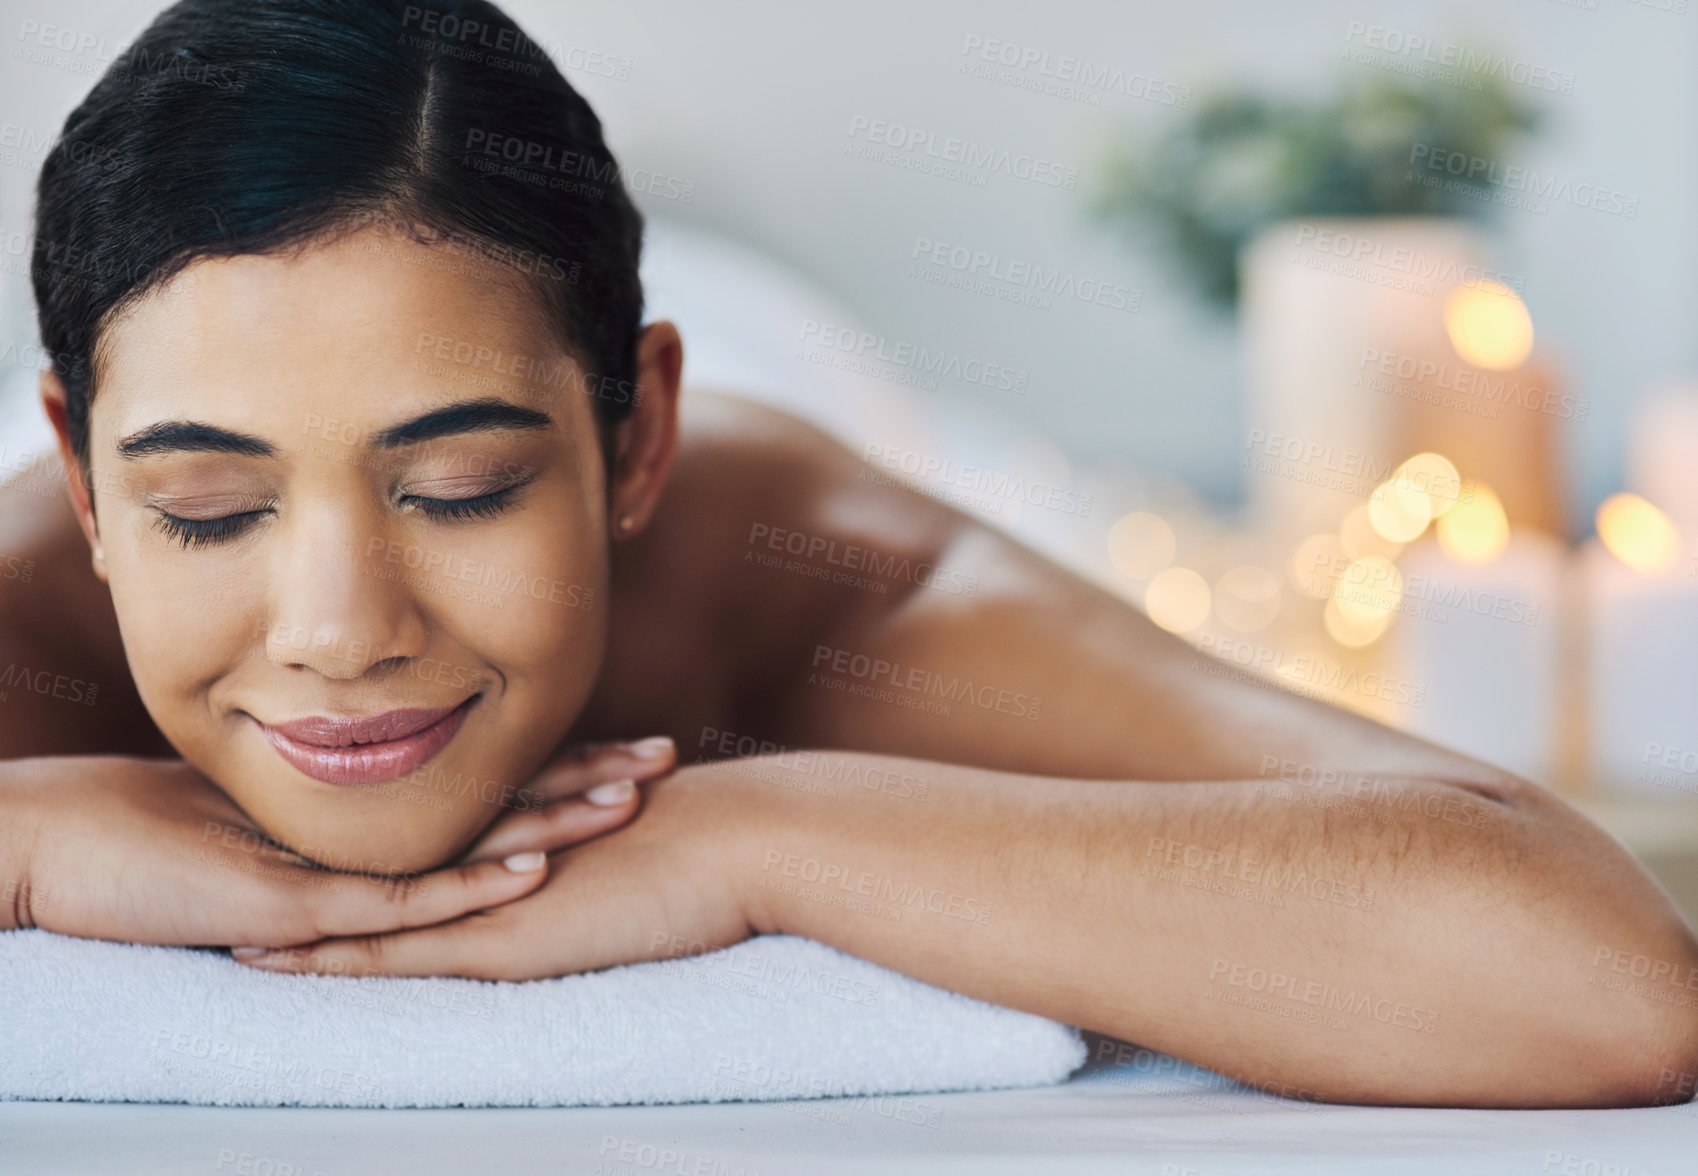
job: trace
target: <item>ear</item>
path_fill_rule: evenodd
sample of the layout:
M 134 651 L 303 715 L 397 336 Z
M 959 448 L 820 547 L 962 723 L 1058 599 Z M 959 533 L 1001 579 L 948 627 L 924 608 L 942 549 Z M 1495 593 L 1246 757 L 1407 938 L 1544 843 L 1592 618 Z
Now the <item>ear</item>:
M 617 430 L 614 474 L 609 494 L 610 532 L 615 540 L 631 539 L 644 529 L 651 518 L 675 455 L 678 437 L 678 404 L 683 358 L 682 342 L 676 327 L 666 320 L 645 326 L 638 343 L 638 369 L 631 413 Z
M 105 561 L 89 491 L 89 482 L 73 447 L 69 434 L 65 387 L 57 374 L 50 370 L 41 372 L 39 387 L 44 409 L 55 431 L 66 480 L 67 492 L 80 526 L 90 546 L 93 570 L 103 582 L 107 579 Z

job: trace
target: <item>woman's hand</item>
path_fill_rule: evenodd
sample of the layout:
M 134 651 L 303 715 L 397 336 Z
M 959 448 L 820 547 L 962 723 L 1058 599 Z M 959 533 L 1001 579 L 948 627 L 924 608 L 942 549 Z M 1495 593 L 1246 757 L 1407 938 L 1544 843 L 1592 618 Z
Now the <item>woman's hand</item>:
M 673 741 L 664 735 L 638 741 L 575 745 L 552 759 L 527 786 L 527 808 L 498 818 L 459 860 L 466 863 L 488 860 L 522 852 L 550 853 L 617 828 L 635 815 L 640 799 L 636 784 L 671 771 L 677 758 Z
M 371 877 L 327 871 L 278 846 L 213 783 L 182 761 L 105 757 L 50 757 L 0 763 L 0 896 L 0 927 L 38 927 L 74 936 L 154 944 L 233 945 L 297 941 L 331 935 L 372 934 L 429 925 L 511 901 L 536 888 L 547 875 L 542 854 L 519 854 L 507 861 L 482 861 L 415 876 Z
M 232 945 L 289 943 L 330 935 L 375 934 L 434 924 L 510 901 L 530 891 L 546 876 L 545 853 L 598 835 L 627 822 L 639 807 L 635 782 L 671 769 L 675 755 L 670 739 L 573 747 L 542 770 L 528 789 L 534 806 L 499 818 L 451 869 L 393 877 L 341 873 L 324 869 L 275 843 L 215 785 L 183 761 L 108 757 L 51 757 L 0 763 L 0 929 L 33 926 L 75 936 L 160 944 Z
M 491 980 L 529 980 L 714 949 L 741 941 L 753 933 L 744 879 L 756 873 L 764 837 L 759 792 L 736 775 L 711 768 L 687 768 L 645 786 L 644 810 L 634 822 L 602 837 L 552 855 L 548 883 L 521 900 L 421 930 L 333 937 L 299 947 L 236 954 L 243 963 L 273 971 L 396 976 L 456 975 Z

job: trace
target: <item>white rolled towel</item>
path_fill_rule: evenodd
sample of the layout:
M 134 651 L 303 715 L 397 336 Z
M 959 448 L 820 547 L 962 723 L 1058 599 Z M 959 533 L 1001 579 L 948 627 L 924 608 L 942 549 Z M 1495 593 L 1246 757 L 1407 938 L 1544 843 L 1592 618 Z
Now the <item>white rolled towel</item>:
M 1035 1086 L 1063 1082 L 1086 1058 L 1076 1029 L 941 990 L 810 940 L 766 935 L 704 956 L 634 964 L 589 974 L 516 984 L 450 979 L 299 977 L 251 971 L 219 951 L 108 943 L 31 930 L 0 933 L 0 1098 L 248 1106 L 286 1105 L 388 1107 L 617 1105 L 888 1095 Z

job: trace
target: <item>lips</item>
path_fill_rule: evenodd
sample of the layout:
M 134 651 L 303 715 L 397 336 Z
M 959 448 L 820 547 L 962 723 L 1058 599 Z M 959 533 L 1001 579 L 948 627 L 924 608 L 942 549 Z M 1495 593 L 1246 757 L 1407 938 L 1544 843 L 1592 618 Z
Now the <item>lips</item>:
M 311 717 L 274 724 L 257 722 L 268 741 L 283 759 L 307 776 L 331 784 L 361 784 L 385 781 L 407 774 L 434 757 L 455 737 L 477 694 L 456 706 L 430 709 L 399 709 L 368 716 L 348 717 Z

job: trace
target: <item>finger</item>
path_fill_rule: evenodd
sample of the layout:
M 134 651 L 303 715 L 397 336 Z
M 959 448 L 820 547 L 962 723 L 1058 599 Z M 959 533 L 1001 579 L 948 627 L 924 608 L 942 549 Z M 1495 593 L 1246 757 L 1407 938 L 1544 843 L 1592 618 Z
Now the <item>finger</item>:
M 671 771 L 676 763 L 676 748 L 670 737 L 658 736 L 634 742 L 602 743 L 574 749 L 567 758 L 555 761 L 543 768 L 527 787 L 531 804 L 520 807 L 534 809 L 544 804 L 580 794 L 599 784 L 623 779 L 648 780 Z
M 539 811 L 512 813 L 498 820 L 462 857 L 467 863 L 499 858 L 521 852 L 551 852 L 574 845 L 623 825 L 634 816 L 639 806 L 639 792 L 633 781 L 627 779 L 596 785 L 583 795 L 555 802 Z
M 710 950 L 746 939 L 752 930 L 733 900 L 700 880 L 677 883 L 678 865 L 674 850 L 659 845 L 632 850 L 625 831 L 561 854 L 551 861 L 551 880 L 547 887 L 518 902 L 426 929 L 389 934 L 324 937 L 296 948 L 240 954 L 243 963 L 269 970 L 323 974 L 419 976 L 459 975 L 480 979 L 518 981 L 587 971 L 675 954 L 675 944 L 688 944 L 691 951 Z
M 545 803 L 582 793 L 598 784 L 623 779 L 647 780 L 671 771 L 676 762 L 676 749 L 670 737 L 661 736 L 634 742 L 603 743 L 576 749 L 568 758 L 555 761 L 544 767 L 531 782 L 528 789 L 536 800 Z
M 464 976 L 481 979 L 519 979 L 535 977 L 514 974 L 514 959 L 502 960 L 503 951 L 510 956 L 516 945 L 511 942 L 502 943 L 500 933 L 485 927 L 487 920 L 475 916 L 441 926 L 384 935 L 331 939 L 293 948 L 233 948 L 232 955 L 238 962 L 253 968 L 281 973 L 351 976 Z M 556 974 L 545 968 L 536 975 Z
M 311 884 L 273 887 L 285 901 L 272 921 L 259 919 L 232 944 L 271 946 L 309 942 L 328 937 L 375 934 L 432 925 L 513 901 L 536 889 L 548 877 L 547 857 L 540 853 L 523 853 L 501 860 L 458 866 L 423 875 L 378 878 L 303 869 L 299 873 L 318 875 Z

